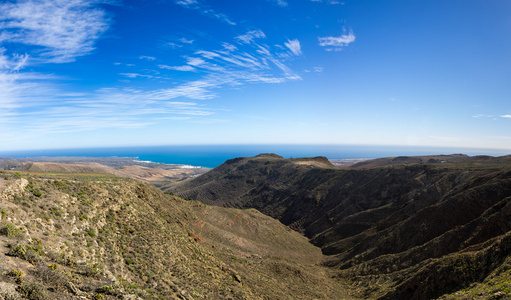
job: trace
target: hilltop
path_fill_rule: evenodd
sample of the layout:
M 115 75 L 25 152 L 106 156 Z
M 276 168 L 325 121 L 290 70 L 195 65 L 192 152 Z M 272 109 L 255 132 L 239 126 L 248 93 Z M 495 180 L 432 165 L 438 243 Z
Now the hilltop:
M 511 270 L 511 163 L 510 157 L 470 157 L 463 155 L 408 157 L 398 157 L 364 161 L 340 168 L 327 164 L 323 158 L 285 159 L 277 156 L 264 155 L 255 157 L 233 159 L 203 175 L 172 188 L 173 193 L 212 205 L 241 208 L 255 208 L 304 234 L 328 256 L 325 264 L 334 270 L 338 278 L 349 279 L 353 285 L 364 290 L 362 297 L 386 299 L 430 299 L 456 292 L 469 294 L 477 289 L 477 297 L 484 299 L 494 295 L 511 296 Z

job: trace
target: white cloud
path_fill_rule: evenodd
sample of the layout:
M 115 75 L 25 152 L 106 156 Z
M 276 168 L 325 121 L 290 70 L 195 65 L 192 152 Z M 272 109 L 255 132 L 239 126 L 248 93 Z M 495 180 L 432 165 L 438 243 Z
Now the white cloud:
M 286 47 L 288 47 L 293 54 L 297 56 L 303 55 L 302 54 L 300 42 L 297 39 L 291 40 L 288 39 L 288 42 L 284 43 Z
M 220 13 L 218 13 L 212 9 L 209 8 L 195 0 L 176 0 L 175 3 L 186 8 L 190 9 L 195 10 L 207 16 L 218 19 L 219 20 L 231 25 L 236 25 L 236 23 L 230 20 L 231 19 L 224 14 Z
M 214 52 L 210 51 L 198 51 L 194 54 L 202 55 L 201 56 L 207 59 L 218 61 L 224 63 L 226 62 L 234 66 L 246 68 L 253 70 L 260 70 L 258 69 L 268 68 L 267 64 L 263 61 L 245 52 L 237 54 L 229 52 L 221 51 Z
M 243 44 L 248 44 L 253 42 L 254 40 L 255 39 L 266 38 L 265 33 L 260 30 L 251 30 L 253 31 L 249 31 L 245 34 L 236 36 L 235 39 L 238 43 Z
M 151 56 L 140 56 L 139 59 L 143 60 L 147 60 L 152 61 L 156 60 L 156 58 Z
M 36 82 L 48 79 L 54 79 L 54 76 L 30 72 L 19 72 L 27 65 L 28 55 L 19 55 L 15 54 L 11 56 L 6 56 L 6 49 L 0 47 L 0 125 L 10 123 L 12 119 L 18 115 L 17 109 L 31 102 L 43 102 L 44 100 L 40 98 L 34 98 L 46 92 L 51 92 L 50 87 L 46 87 Z
M 278 5 L 279 6 L 283 7 L 287 7 L 288 5 L 288 3 L 284 0 L 270 0 L 270 2 L 272 2 Z
M 165 45 L 173 49 L 180 48 L 184 46 L 171 42 L 170 42 Z
M 185 38 L 181 38 L 180 41 L 183 43 L 187 44 L 191 44 L 195 41 L 193 40 L 189 40 Z
M 184 6 L 189 6 L 196 5 L 199 3 L 195 0 L 178 0 L 180 1 L 176 1 L 176 5 L 177 4 Z
M 135 78 L 139 77 L 148 78 L 153 78 L 154 76 L 142 74 L 136 73 L 120 73 L 120 75 L 130 78 Z
M 210 90 L 218 87 L 221 85 L 221 82 L 210 79 L 204 79 L 185 83 L 181 85 L 174 88 L 164 89 L 157 90 L 152 92 L 147 95 L 148 99 L 163 101 L 181 97 L 184 97 L 192 99 L 200 100 L 213 99 L 216 95 Z
M 0 15 L 2 38 L 4 42 L 18 43 L 35 46 L 35 50 L 30 53 L 31 57 L 59 63 L 73 61 L 76 57 L 89 54 L 94 48 L 94 43 L 108 27 L 108 21 L 103 11 L 93 7 L 99 1 L 81 0 L 28 0 L 15 3 L 8 3 L 0 4 Z
M 172 70 L 183 71 L 195 71 L 195 68 L 191 66 L 187 65 L 181 66 L 174 66 L 162 65 L 158 65 L 159 68 L 164 69 Z
M 188 60 L 187 64 L 193 66 L 198 67 L 204 65 L 206 63 L 203 59 L 195 57 L 188 57 L 187 60 Z
M 286 61 L 298 55 L 302 55 L 300 42 L 296 39 L 287 41 L 282 45 L 271 46 L 258 44 L 257 39 L 266 38 L 265 34 L 260 30 L 252 30 L 233 38 L 239 45 L 235 46 L 230 43 L 222 42 L 222 48 L 215 50 L 200 50 L 184 57 L 185 65 L 177 66 L 159 65 L 160 69 L 183 71 L 192 71 L 198 75 L 200 79 L 181 84 L 173 88 L 159 90 L 153 95 L 154 99 L 166 100 L 180 97 L 203 100 L 215 98 L 217 96 L 214 90 L 230 86 L 239 86 L 249 83 L 279 83 L 303 79 L 286 65 Z
M 224 14 L 220 13 L 217 13 L 212 10 L 207 9 L 202 12 L 206 14 L 206 15 L 210 15 L 230 25 L 236 25 L 236 23 L 229 19 L 229 17 Z
M 354 42 L 356 38 L 352 31 L 351 30 L 349 34 L 342 34 L 341 36 L 337 37 L 332 36 L 326 37 L 318 37 L 319 45 L 326 48 L 327 51 L 340 51 L 345 47 Z
M 231 44 L 227 43 L 224 42 L 223 44 L 222 42 L 222 46 L 226 49 L 230 51 L 236 51 L 238 48 L 235 46 Z
M 219 54 L 211 51 L 207 51 L 201 50 L 199 51 L 198 51 L 194 54 L 199 54 L 204 57 L 208 59 L 213 59 L 220 56 Z
M 511 118 L 511 115 L 507 114 L 508 115 L 502 115 L 499 117 L 506 118 Z
M 138 128 L 161 122 L 157 120 L 176 120 L 201 118 L 215 114 L 216 110 L 207 107 L 202 101 L 217 97 L 217 90 L 227 87 L 235 87 L 251 83 L 278 83 L 302 79 L 288 67 L 279 52 L 293 53 L 297 55 L 302 52 L 298 40 L 287 40 L 283 46 L 275 47 L 256 44 L 257 39 L 266 38 L 261 30 L 254 30 L 234 38 L 230 43 L 222 43 L 220 49 L 195 51 L 184 57 L 184 64 L 175 66 L 160 64 L 158 72 L 148 73 L 150 70 L 120 73 L 120 75 L 132 79 L 168 79 L 159 75 L 165 70 L 194 72 L 199 78 L 188 82 L 175 83 L 174 87 L 149 90 L 107 88 L 88 93 L 73 93 L 55 83 L 51 84 L 46 79 L 56 79 L 43 74 L 20 72 L 31 60 L 31 56 L 7 54 L 5 49 L 0 49 L 0 129 L 14 127 L 9 124 L 23 124 L 11 132 L 31 132 L 34 136 L 53 133 L 74 132 L 107 128 Z M 140 56 L 138 59 L 157 60 L 150 56 Z M 63 56 L 57 61 L 52 58 L 56 62 L 64 62 Z M 113 63 L 117 65 L 128 66 L 124 63 Z M 232 42 L 240 42 L 235 47 Z M 290 59 L 291 55 L 285 58 Z
M 0 95 L 0 128 L 6 125 L 13 137 L 18 132 L 23 132 L 23 136 L 27 136 L 27 132 L 38 138 L 46 134 L 75 132 L 95 130 L 106 128 L 141 128 L 158 122 L 157 116 L 168 119 L 180 116 L 209 116 L 216 112 L 200 104 L 188 101 L 167 101 L 180 97 L 186 97 L 192 99 L 208 99 L 215 96 L 206 89 L 211 84 L 199 81 L 184 84 L 172 89 L 163 89 L 152 91 L 147 91 L 131 89 L 104 88 L 91 93 L 81 94 L 74 94 L 58 89 L 46 89 L 34 84 L 24 87 L 16 85 L 17 90 L 12 90 L 12 85 L 8 85 L 10 96 L 20 96 L 23 101 L 19 101 L 12 108 L 9 102 L 2 105 L 2 99 Z M 2 77 L 0 77 L 0 90 L 4 87 Z M 31 90 L 35 90 L 33 94 L 27 93 Z M 15 107 L 16 111 L 12 111 Z
M 345 2 L 341 2 L 336 0 L 327 0 L 326 2 L 327 4 L 336 5 L 338 4 L 343 5 L 345 4 Z M 323 2 L 323 0 L 311 0 L 311 2 Z

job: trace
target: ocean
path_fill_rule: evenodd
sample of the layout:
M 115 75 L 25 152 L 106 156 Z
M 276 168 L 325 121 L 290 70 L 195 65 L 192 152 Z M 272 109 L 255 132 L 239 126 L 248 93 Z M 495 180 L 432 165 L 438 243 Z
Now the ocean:
M 431 155 L 461 153 L 469 155 L 484 155 L 499 156 L 511 154 L 510 150 L 462 148 L 420 147 L 406 146 L 378 146 L 356 145 L 194 145 L 184 146 L 173 146 L 131 147 L 66 149 L 18 151 L 0 151 L 0 157 L 57 157 L 61 156 L 116 157 L 132 157 L 142 161 L 149 161 L 158 163 L 177 164 L 213 168 L 232 158 L 252 156 L 262 153 L 275 153 L 286 158 L 324 156 L 331 159 L 377 158 L 395 156 Z

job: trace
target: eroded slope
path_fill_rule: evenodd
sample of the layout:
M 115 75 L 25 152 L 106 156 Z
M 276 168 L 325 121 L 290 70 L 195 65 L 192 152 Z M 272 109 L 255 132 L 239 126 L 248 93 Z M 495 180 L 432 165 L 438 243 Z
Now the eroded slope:
M 206 174 L 176 188 L 177 194 L 211 204 L 244 208 L 253 207 L 304 233 L 329 256 L 326 264 L 337 270 L 339 278 L 350 278 L 355 285 L 366 287 L 365 297 L 380 297 L 384 299 L 429 299 L 467 287 L 472 283 L 482 281 L 504 264 L 510 253 L 508 234 L 511 229 L 511 168 L 508 157 L 499 158 L 481 157 L 472 158 L 461 155 L 433 157 L 411 157 L 392 159 L 364 163 L 361 168 L 339 169 L 297 164 L 292 160 L 263 155 L 258 157 L 233 159 Z

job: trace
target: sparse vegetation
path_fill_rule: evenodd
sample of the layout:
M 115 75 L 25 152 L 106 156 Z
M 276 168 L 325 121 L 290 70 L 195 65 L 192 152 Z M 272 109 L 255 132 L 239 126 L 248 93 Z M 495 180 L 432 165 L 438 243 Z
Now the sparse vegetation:
M 289 281 L 274 281 L 265 275 L 265 268 L 260 269 L 260 264 L 267 265 L 266 261 L 260 259 L 267 254 L 259 254 L 247 260 L 231 261 L 230 244 L 226 247 L 216 243 L 204 244 L 207 240 L 196 229 L 194 222 L 202 217 L 202 205 L 194 201 L 185 201 L 146 184 L 124 178 L 110 177 L 106 180 L 96 180 L 92 176 L 62 175 L 42 175 L 25 175 L 27 184 L 8 199 L 12 208 L 6 211 L 11 221 L 2 221 L 0 231 L 11 246 L 4 251 L 11 255 L 5 257 L 12 263 L 16 263 L 24 274 L 23 281 L 10 277 L 24 299 L 42 299 L 57 298 L 61 295 L 80 295 L 90 299 L 121 299 L 130 295 L 146 299 L 167 299 L 179 295 L 191 298 L 212 298 L 255 299 L 274 294 L 273 290 L 279 290 L 278 294 L 284 296 L 302 293 L 299 285 Z M 310 295 L 335 295 L 334 281 L 319 274 L 318 282 L 324 281 L 323 288 L 318 287 L 304 293 Z M 299 244 L 295 249 L 310 249 L 307 240 L 297 235 L 299 239 L 293 242 Z M 212 207 L 212 215 L 228 213 L 224 209 Z M 324 268 L 311 264 L 311 275 Z M 278 252 L 294 253 L 291 247 L 285 250 L 272 246 Z M 252 280 L 244 272 L 258 275 Z M 277 231 L 289 232 L 280 224 Z M 263 243 L 258 249 L 268 248 L 267 243 Z M 37 189 L 42 193 L 39 197 L 33 194 Z M 221 232 L 210 232 L 216 236 L 222 236 Z M 271 224 L 267 218 L 260 223 Z M 264 285 L 256 278 L 264 278 Z M 210 222 L 218 222 L 213 218 Z
M 213 172 L 195 181 L 219 180 L 202 185 L 213 190 L 195 189 L 196 194 L 187 194 L 187 201 L 138 181 L 102 174 L 58 173 L 36 175 L 29 172 L 19 176 L 9 172 L 14 191 L 2 196 L 0 231 L 5 262 L 9 269 L 0 270 L 9 284 L 17 288 L 19 295 L 13 292 L 3 294 L 4 299 L 40 299 L 82 297 L 89 299 L 172 299 L 177 297 L 188 299 L 350 299 L 358 298 L 405 299 L 442 297 L 446 299 L 511 297 L 509 256 L 511 242 L 508 210 L 511 199 L 508 166 L 495 163 L 486 169 L 480 165 L 425 163 L 337 170 L 322 159 L 295 159 L 290 162 L 275 156 L 258 156 L 255 163 L 239 158 L 226 166 L 240 168 L 223 175 Z M 311 237 L 330 256 L 326 259 L 306 238 L 259 212 L 274 213 L 283 222 Z M 246 207 L 242 210 L 205 205 L 191 198 L 214 204 L 209 197 L 223 197 L 228 194 L 229 205 Z M 228 188 L 219 187 L 219 183 L 228 183 Z M 449 208 L 448 218 L 441 212 Z
M 14 237 L 20 233 L 21 231 L 14 225 L 10 223 L 0 223 L 0 234 L 4 235 L 8 237 Z
M 7 275 L 11 277 L 15 278 L 16 285 L 17 284 L 23 284 L 24 282 L 24 275 L 22 271 L 16 269 L 12 269 Z
M 31 300 L 48 300 L 50 299 L 48 295 L 48 293 L 44 285 L 38 282 L 32 282 L 30 283 L 25 283 L 20 286 L 19 290 L 20 292 L 26 299 Z

